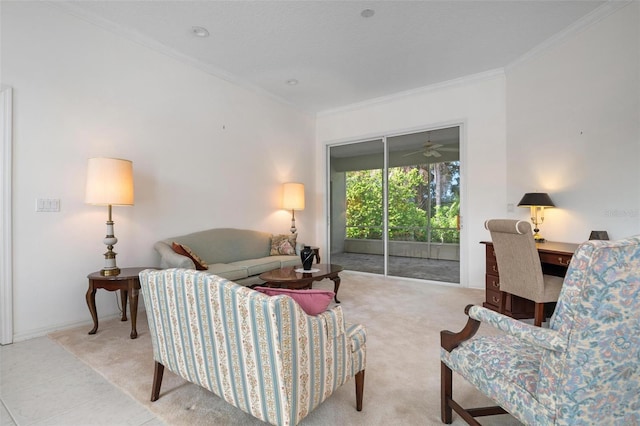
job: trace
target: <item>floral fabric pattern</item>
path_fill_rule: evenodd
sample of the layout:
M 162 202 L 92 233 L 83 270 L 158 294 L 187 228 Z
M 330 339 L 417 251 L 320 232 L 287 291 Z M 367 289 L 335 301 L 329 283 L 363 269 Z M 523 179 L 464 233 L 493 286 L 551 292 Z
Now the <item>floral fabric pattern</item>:
M 145 270 L 140 274 L 142 291 L 153 345 L 154 359 L 176 374 L 211 391 L 233 405 L 261 420 L 276 425 L 295 425 L 351 377 L 365 368 L 365 347 L 366 333 L 363 327 L 345 324 L 341 307 L 335 307 L 315 316 L 308 316 L 291 298 L 284 296 L 270 297 L 217 276 L 187 269 L 169 269 L 160 271 Z M 346 330 L 358 330 L 359 350 L 354 355 L 352 337 Z
M 271 241 L 270 256 L 279 255 L 296 255 L 296 247 L 297 233 L 286 235 L 287 234 L 276 235 L 272 235 Z
M 640 236 L 617 241 L 590 241 L 581 245 L 572 258 L 554 314 L 551 319 L 549 329 L 538 329 L 479 307 L 470 308 L 469 316 L 502 330 L 504 335 L 474 337 L 451 351 L 441 350 L 441 360 L 526 425 L 639 425 L 640 419 Z

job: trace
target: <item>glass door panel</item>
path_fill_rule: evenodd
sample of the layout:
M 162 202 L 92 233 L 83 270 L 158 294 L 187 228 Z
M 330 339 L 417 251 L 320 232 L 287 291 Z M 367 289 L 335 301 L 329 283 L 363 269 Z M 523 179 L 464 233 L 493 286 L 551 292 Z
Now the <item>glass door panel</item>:
M 384 213 L 384 143 L 382 139 L 373 140 L 329 147 L 329 210 L 330 262 L 341 265 L 350 270 L 374 273 L 385 274 Z
M 388 178 L 388 275 L 460 283 L 460 267 L 459 258 L 460 236 L 459 228 L 460 184 L 459 128 L 453 127 L 386 138 L 389 151 Z

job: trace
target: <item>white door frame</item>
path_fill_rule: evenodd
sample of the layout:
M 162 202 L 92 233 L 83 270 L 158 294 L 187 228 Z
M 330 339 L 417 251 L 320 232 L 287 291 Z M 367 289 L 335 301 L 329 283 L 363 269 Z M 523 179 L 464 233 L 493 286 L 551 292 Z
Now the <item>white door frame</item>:
M 0 90 L 0 129 L 2 141 L 2 161 L 0 161 L 0 181 L 2 195 L 0 233 L 0 344 L 9 344 L 13 342 L 13 324 L 12 263 L 12 100 L 13 96 L 12 88 L 3 86 Z

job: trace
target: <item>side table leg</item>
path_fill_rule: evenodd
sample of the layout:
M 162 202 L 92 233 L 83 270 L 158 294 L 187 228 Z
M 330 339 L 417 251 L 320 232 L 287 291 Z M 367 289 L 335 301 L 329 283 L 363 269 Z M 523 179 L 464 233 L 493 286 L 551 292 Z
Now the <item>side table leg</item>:
M 336 303 L 341 303 L 337 298 L 338 291 L 340 284 L 341 280 L 339 276 L 336 275 L 335 277 L 330 277 L 330 278 L 334 283 L 334 292 L 335 294 L 334 299 Z
M 127 296 L 128 292 L 124 289 L 120 289 L 121 302 L 122 310 L 122 314 L 121 321 L 127 321 L 127 317 L 126 313 L 127 307 Z
M 136 339 L 138 335 L 137 334 L 136 324 L 137 318 L 138 296 L 138 289 L 134 288 L 129 289 L 129 300 L 131 319 L 132 331 L 131 329 L 130 338 L 132 339 Z
M 90 282 L 88 290 L 86 294 L 86 301 L 92 317 L 94 325 L 93 329 L 87 333 L 91 335 L 96 333 L 98 328 L 98 320 L 95 302 L 95 296 L 96 290 L 91 282 Z

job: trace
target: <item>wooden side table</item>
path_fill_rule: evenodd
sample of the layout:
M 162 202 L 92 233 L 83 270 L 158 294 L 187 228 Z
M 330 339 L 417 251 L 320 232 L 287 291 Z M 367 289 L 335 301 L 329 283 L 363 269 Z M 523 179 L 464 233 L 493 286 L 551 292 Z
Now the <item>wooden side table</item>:
M 151 268 L 139 267 L 133 268 L 122 268 L 119 275 L 111 276 L 102 276 L 99 270 L 88 275 L 89 284 L 86 296 L 86 301 L 92 317 L 94 325 L 92 330 L 87 334 L 96 334 L 98 327 L 98 319 L 95 302 L 95 294 L 97 289 L 101 288 L 110 291 L 120 290 L 122 309 L 122 316 L 121 321 L 127 321 L 126 311 L 127 303 L 127 297 L 129 301 L 132 327 L 130 335 L 131 340 L 137 338 L 136 322 L 137 318 L 138 295 L 140 288 L 139 278 L 138 274 L 142 271 Z

